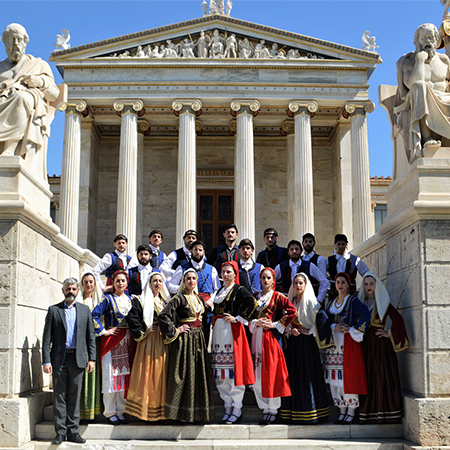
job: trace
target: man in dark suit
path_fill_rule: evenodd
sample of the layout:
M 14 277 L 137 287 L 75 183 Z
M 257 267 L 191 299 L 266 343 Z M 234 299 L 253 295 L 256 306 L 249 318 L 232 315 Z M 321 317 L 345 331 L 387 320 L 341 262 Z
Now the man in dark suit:
M 84 371 L 93 372 L 96 356 L 95 337 L 91 313 L 89 307 L 75 302 L 80 288 L 78 282 L 75 278 L 68 278 L 63 283 L 62 291 L 65 297 L 64 301 L 49 307 L 45 322 L 42 347 L 43 369 L 46 374 L 53 374 L 53 406 L 55 422 L 56 437 L 51 444 L 58 445 L 66 440 L 77 443 L 85 443 L 85 439 L 81 438 L 78 432 L 80 416 L 80 398 L 83 381 Z

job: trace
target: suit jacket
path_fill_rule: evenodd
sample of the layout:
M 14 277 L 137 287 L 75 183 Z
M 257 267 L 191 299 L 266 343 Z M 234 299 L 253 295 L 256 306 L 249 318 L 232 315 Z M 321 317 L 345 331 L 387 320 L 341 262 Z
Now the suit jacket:
M 55 370 L 63 366 L 66 354 L 66 323 L 64 301 L 49 307 L 45 322 L 43 335 L 42 352 L 43 364 L 51 363 Z M 94 330 L 92 318 L 89 307 L 80 303 L 76 303 L 76 361 L 79 368 L 85 368 L 88 361 L 96 361 L 96 350 Z

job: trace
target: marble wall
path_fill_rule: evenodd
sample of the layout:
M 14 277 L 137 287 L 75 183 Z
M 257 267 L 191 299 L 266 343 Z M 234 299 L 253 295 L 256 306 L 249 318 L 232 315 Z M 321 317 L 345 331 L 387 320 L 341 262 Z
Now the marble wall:
M 164 233 L 163 249 L 166 253 L 172 251 L 175 245 L 176 198 L 178 141 L 177 137 L 150 137 L 144 137 L 144 148 L 142 184 L 142 195 L 138 200 L 141 204 L 142 212 L 142 234 L 138 241 L 146 243 L 149 230 L 160 227 Z M 281 137 L 255 137 L 255 194 L 257 251 L 263 248 L 263 230 L 271 225 L 276 228 L 280 235 L 280 244 L 285 246 L 290 238 L 301 238 L 287 236 L 287 165 L 286 138 Z M 118 138 L 102 138 L 99 149 L 98 170 L 98 196 L 96 244 L 96 253 L 100 256 L 111 250 L 113 237 L 115 236 L 119 143 Z M 318 251 L 326 255 L 332 254 L 335 229 L 333 221 L 333 188 L 331 150 L 328 139 L 314 139 L 313 147 L 315 222 Z M 214 138 L 199 136 L 197 140 L 197 170 L 206 169 L 233 169 L 235 142 L 233 137 L 218 137 Z M 216 188 L 230 189 L 230 186 L 221 186 L 219 179 Z

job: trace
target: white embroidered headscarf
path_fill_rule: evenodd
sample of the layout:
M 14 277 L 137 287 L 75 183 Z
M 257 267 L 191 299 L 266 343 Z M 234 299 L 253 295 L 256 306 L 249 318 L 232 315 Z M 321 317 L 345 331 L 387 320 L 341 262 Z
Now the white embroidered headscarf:
M 196 274 L 198 280 L 198 275 L 196 270 L 193 268 L 189 268 L 183 273 L 182 280 L 177 292 L 178 294 L 182 294 L 185 289 L 186 291 L 185 278 L 187 274 L 192 272 Z M 194 289 L 194 291 L 197 295 L 198 293 L 198 286 L 196 285 Z
M 103 292 L 93 273 L 89 272 L 85 272 L 81 278 L 81 287 L 79 295 L 80 295 L 80 301 L 84 303 L 83 292 L 83 284 L 82 284 L 84 276 L 92 276 L 94 279 L 94 290 L 92 294 L 92 305 L 88 305 L 92 309 L 96 307 L 103 299 Z
M 376 281 L 375 288 L 375 301 L 379 318 L 383 320 L 389 306 L 390 302 L 389 295 L 382 281 L 371 271 L 367 271 L 364 275 L 360 286 L 359 293 L 359 298 L 364 304 L 367 294 L 364 288 L 364 281 L 366 277 L 371 277 Z
M 160 272 L 152 272 L 149 276 L 146 284 L 142 293 L 140 297 L 140 301 L 143 309 L 143 317 L 144 321 L 148 328 L 152 327 L 154 319 L 155 298 L 151 286 L 151 281 L 154 276 L 157 275 L 161 276 L 163 282 L 161 290 L 159 291 L 159 295 L 162 299 L 163 306 L 168 303 L 170 299 L 170 295 L 166 286 L 164 278 Z
M 292 283 L 288 293 L 289 300 L 297 307 L 298 315 L 298 319 L 301 325 L 309 329 L 310 329 L 315 325 L 316 315 L 321 306 L 321 305 L 317 300 L 311 283 L 308 277 L 305 273 L 298 273 L 294 276 L 293 283 L 297 277 L 302 277 L 305 281 L 306 285 L 305 290 L 298 305 L 295 304 L 297 295 L 297 292 L 294 287 L 294 284 Z

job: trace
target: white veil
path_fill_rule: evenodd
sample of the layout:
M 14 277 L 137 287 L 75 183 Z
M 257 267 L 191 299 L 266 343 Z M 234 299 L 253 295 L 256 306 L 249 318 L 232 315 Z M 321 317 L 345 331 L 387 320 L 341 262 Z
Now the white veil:
M 385 319 L 384 318 L 390 303 L 389 295 L 382 281 L 371 271 L 367 271 L 364 275 L 359 289 L 359 299 L 365 304 L 365 300 L 366 292 L 364 288 L 364 279 L 369 276 L 376 280 L 375 290 L 375 299 L 378 315 L 381 320 Z
M 196 274 L 198 279 L 198 276 L 197 271 L 193 268 L 189 268 L 184 272 L 182 276 L 182 280 L 179 287 L 177 292 L 178 294 L 182 294 L 183 290 L 187 289 L 186 288 L 185 281 L 185 276 L 190 272 L 192 272 Z M 194 290 L 195 293 L 198 294 L 198 287 L 197 284 Z
M 297 307 L 299 321 L 301 325 L 309 329 L 311 329 L 315 324 L 316 315 L 321 306 L 320 302 L 316 298 L 312 285 L 308 277 L 305 273 L 297 273 L 294 278 L 301 276 L 306 280 L 306 286 L 300 302 L 296 307 Z M 293 304 L 296 298 L 297 294 L 292 283 L 288 293 L 288 298 Z
M 149 276 L 146 284 L 142 293 L 140 297 L 140 301 L 143 309 L 143 317 L 144 321 L 148 328 L 150 328 L 153 326 L 154 314 L 154 306 L 155 300 L 151 286 L 151 279 L 156 275 L 160 275 L 163 280 L 163 284 L 161 289 L 159 293 L 165 303 L 168 303 L 170 299 L 170 295 L 166 286 L 165 281 L 163 275 L 159 272 L 152 272 Z

